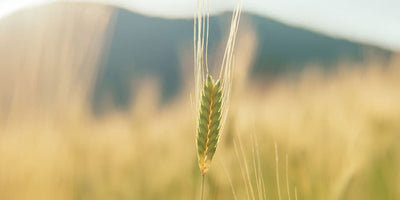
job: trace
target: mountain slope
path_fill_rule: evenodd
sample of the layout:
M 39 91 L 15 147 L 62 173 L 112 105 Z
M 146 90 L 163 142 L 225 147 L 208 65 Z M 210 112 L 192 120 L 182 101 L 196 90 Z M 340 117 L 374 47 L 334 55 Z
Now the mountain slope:
M 98 82 L 95 95 L 96 99 L 101 99 L 106 95 L 111 94 L 115 102 L 123 108 L 130 102 L 130 98 L 134 95 L 130 86 L 140 77 L 149 75 L 160 77 L 162 88 L 163 97 L 167 99 L 177 92 L 181 88 L 180 71 L 180 54 L 183 50 L 192 50 L 193 32 L 193 20 L 177 19 L 166 19 L 147 17 L 132 13 L 125 10 L 119 10 L 108 56 L 103 73 Z M 298 71 L 308 63 L 320 63 L 328 67 L 343 59 L 355 62 L 362 60 L 364 50 L 367 49 L 379 55 L 388 56 L 391 52 L 380 48 L 328 37 L 299 28 L 293 27 L 259 16 L 244 13 L 245 22 L 251 22 L 258 36 L 258 49 L 252 69 L 261 78 L 266 75 L 277 74 L 287 71 Z M 213 58 L 218 45 L 227 32 L 225 29 L 230 21 L 231 13 L 210 18 L 210 57 Z

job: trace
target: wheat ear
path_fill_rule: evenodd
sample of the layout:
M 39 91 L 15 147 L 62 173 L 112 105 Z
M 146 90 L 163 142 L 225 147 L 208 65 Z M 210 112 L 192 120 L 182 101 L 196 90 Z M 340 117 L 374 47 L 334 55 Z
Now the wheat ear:
M 215 82 L 211 76 L 212 75 L 208 75 L 202 94 L 201 101 L 201 105 L 198 129 L 197 132 L 197 139 L 198 161 L 202 175 L 206 174 L 210 166 L 211 161 L 215 153 L 220 134 L 221 114 L 222 98 L 222 94 L 221 85 L 219 80 Z
M 198 114 L 196 114 L 196 129 L 197 135 L 196 139 L 198 162 L 203 177 L 209 169 L 213 157 L 216 151 L 222 129 L 227 115 L 232 78 L 233 58 L 233 53 L 240 16 L 241 10 L 241 3 L 240 0 L 233 14 L 230 31 L 218 79 L 214 79 L 210 74 L 208 68 L 207 55 L 209 27 L 209 20 L 208 1 L 198 0 L 197 3 L 198 8 L 197 13 L 194 19 L 194 36 L 195 90 L 196 110 Z

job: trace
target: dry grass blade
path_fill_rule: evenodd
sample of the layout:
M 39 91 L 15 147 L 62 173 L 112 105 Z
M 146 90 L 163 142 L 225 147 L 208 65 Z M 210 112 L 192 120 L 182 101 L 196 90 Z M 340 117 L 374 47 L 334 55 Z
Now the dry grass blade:
M 224 162 L 220 160 L 221 164 L 221 166 L 222 166 L 228 180 L 231 188 L 234 200 L 235 200 L 239 199 L 237 198 L 237 194 L 236 194 L 232 179 L 231 178 L 227 169 L 225 165 L 224 166 Z
M 286 154 L 286 180 L 287 188 L 288 200 L 291 200 L 290 190 L 289 179 L 288 164 L 288 154 Z
M 278 197 L 278 200 L 279 200 L 283 199 L 281 197 L 280 185 L 279 170 L 279 162 L 278 147 L 276 141 L 275 143 L 275 151 L 276 167 L 276 176 Z

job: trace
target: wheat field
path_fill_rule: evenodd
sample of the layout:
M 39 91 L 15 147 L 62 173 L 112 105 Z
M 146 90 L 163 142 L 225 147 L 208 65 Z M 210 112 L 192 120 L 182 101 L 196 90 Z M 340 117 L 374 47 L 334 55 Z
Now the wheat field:
M 114 15 L 114 10 L 108 7 L 88 4 L 55 4 L 24 11 L 16 19 L 20 25 L 9 29 L 8 20 L 0 20 L 0 200 L 125 199 L 199 199 L 201 179 L 197 159 L 194 111 L 190 98 L 193 88 L 192 72 L 183 70 L 184 89 L 171 101 L 161 105 L 160 86 L 156 78 L 143 80 L 139 86 L 139 94 L 126 112 L 111 112 L 100 117 L 91 112 L 90 100 L 97 77 L 101 72 L 99 64 L 105 48 L 104 39 Z M 258 37 L 250 30 L 239 32 L 236 50 L 235 69 L 230 108 L 221 141 L 213 159 L 213 166 L 207 173 L 204 199 L 279 199 L 305 199 L 326 200 L 352 199 L 391 200 L 400 199 L 400 79 L 400 59 L 394 55 L 389 63 L 373 57 L 357 64 L 342 62 L 330 72 L 323 71 L 320 66 L 309 66 L 297 75 L 287 74 L 267 82 L 253 79 L 251 75 L 251 62 Z M 32 30 L 32 23 L 37 23 L 37 27 Z M 190 59 L 182 57 L 183 63 Z

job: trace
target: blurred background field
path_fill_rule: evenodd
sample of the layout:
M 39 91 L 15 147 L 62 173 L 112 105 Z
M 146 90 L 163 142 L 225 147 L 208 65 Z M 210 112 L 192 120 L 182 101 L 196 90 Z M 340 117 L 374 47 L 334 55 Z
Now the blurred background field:
M 193 92 L 193 21 L 189 19 L 166 19 L 147 17 L 124 10 L 102 5 L 81 3 L 58 3 L 22 10 L 0 20 L 0 199 L 199 199 L 201 175 L 198 168 L 195 145 L 194 116 L 190 96 Z M 278 145 L 280 188 L 282 199 L 295 199 L 295 189 L 299 199 L 360 199 L 383 200 L 400 199 L 400 84 L 400 55 L 393 51 L 373 46 L 332 38 L 248 13 L 242 19 L 235 56 L 235 73 L 232 98 L 227 123 L 216 156 L 206 180 L 206 199 L 256 199 L 262 199 L 265 190 L 266 199 L 278 199 L 274 143 Z M 210 59 L 213 66 L 219 66 L 230 15 L 222 14 L 211 18 Z

